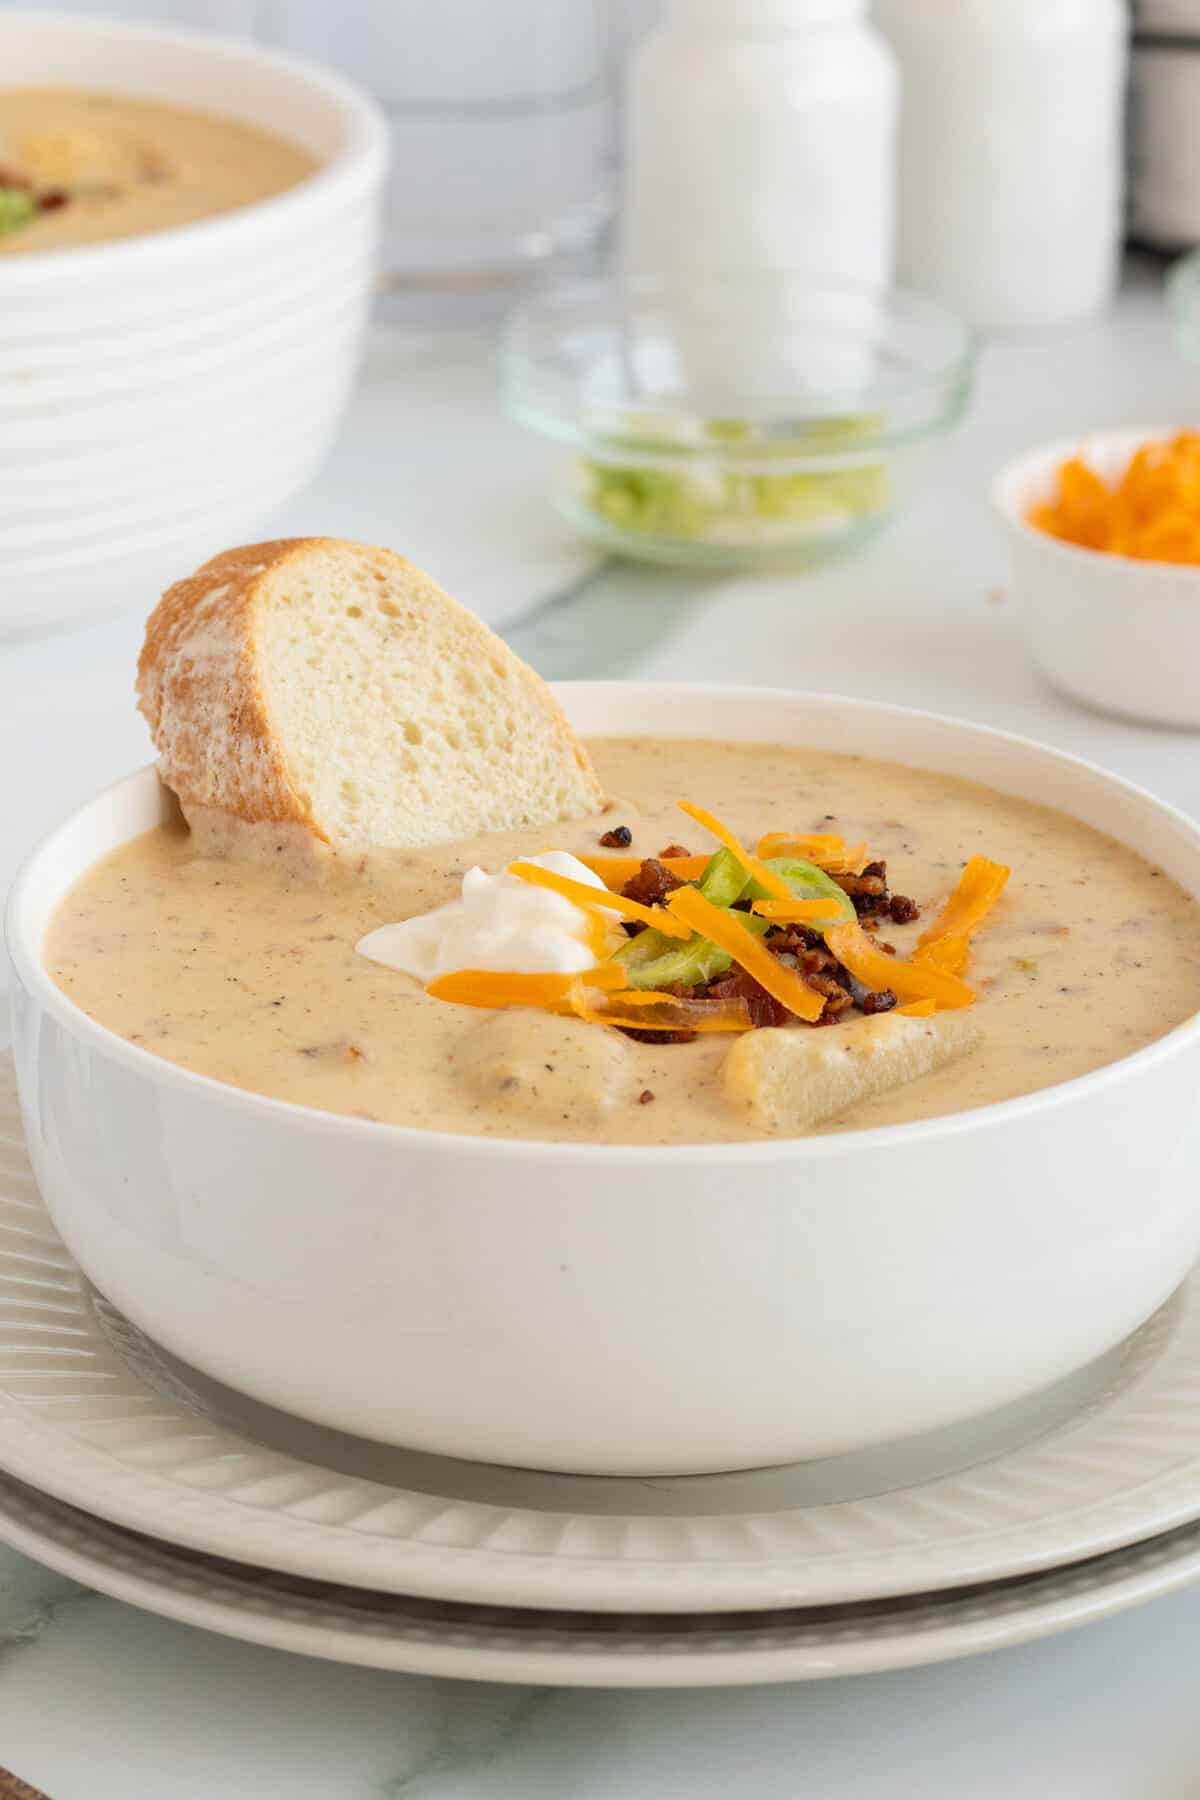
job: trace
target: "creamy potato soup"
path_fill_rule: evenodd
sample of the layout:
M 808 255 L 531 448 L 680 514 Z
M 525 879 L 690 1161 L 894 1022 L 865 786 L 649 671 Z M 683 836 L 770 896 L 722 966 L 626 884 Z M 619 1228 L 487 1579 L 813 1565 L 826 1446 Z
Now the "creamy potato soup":
M 244 1089 L 356 1117 L 479 1135 L 651 1144 L 735 1140 L 764 1135 L 729 1102 L 720 1075 L 732 1039 L 716 1032 L 685 1042 L 642 1042 L 610 1027 L 523 1008 L 496 1012 L 433 998 L 413 978 L 367 960 L 355 947 L 374 927 L 424 912 L 458 894 L 464 872 L 553 847 L 596 856 L 601 833 L 623 825 L 632 835 L 626 855 L 652 857 L 673 844 L 696 854 L 713 846 L 675 803 L 686 796 L 722 816 L 747 843 L 778 829 L 840 833 L 885 860 L 891 891 L 917 903 L 920 919 L 874 921 L 877 940 L 906 959 L 971 857 L 980 853 L 1013 869 L 1003 894 L 972 943 L 969 970 L 980 1042 L 948 1065 L 853 1106 L 820 1127 L 837 1131 L 905 1122 L 1007 1099 L 1078 1076 L 1145 1046 L 1200 1009 L 1200 915 L 1182 888 L 1120 844 L 1070 818 L 953 777 L 819 751 L 742 744 L 622 738 L 589 745 L 612 805 L 600 820 L 509 833 L 432 849 L 301 869 L 283 851 L 268 864 L 204 857 L 181 823 L 126 844 L 92 870 L 60 905 L 44 950 L 49 969 L 66 994 L 103 1025 L 154 1054 Z M 826 1043 L 875 1021 L 862 1018 L 826 1029 L 794 1028 Z
M 204 112 L 99 93 L 63 89 L 0 89 L 0 255 L 16 255 L 75 247 L 175 228 L 266 199 L 304 180 L 318 165 L 306 151 L 267 130 Z

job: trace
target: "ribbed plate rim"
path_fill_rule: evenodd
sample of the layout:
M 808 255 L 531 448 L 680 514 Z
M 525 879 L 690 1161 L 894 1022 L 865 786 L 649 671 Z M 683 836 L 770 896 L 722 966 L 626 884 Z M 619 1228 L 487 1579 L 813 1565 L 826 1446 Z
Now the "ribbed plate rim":
M 131 1532 L 63 1504 L 0 1473 L 0 1541 L 98 1591 L 161 1616 L 255 1644 L 352 1665 L 435 1677 L 570 1687 L 681 1688 L 747 1685 L 845 1677 L 928 1665 L 1028 1642 L 1082 1626 L 1179 1589 L 1200 1578 L 1200 1524 L 1193 1524 L 1090 1561 L 986 1587 L 912 1596 L 905 1601 L 848 1609 L 835 1619 L 800 1612 L 723 1615 L 590 1617 L 576 1613 L 524 1614 L 481 1606 L 462 1606 L 344 1590 L 243 1565 L 228 1565 Z

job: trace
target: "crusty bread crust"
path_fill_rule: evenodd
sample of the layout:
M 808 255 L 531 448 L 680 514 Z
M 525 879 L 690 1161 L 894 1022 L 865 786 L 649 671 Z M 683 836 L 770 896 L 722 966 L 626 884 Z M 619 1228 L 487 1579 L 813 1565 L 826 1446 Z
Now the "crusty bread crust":
M 323 838 L 309 808 L 295 790 L 271 732 L 253 651 L 253 622 L 261 577 L 319 540 L 276 540 L 224 551 L 167 590 L 148 621 L 137 673 L 137 698 L 158 751 L 162 776 L 184 807 L 218 808 L 247 823 L 294 821 Z
M 508 648 L 420 570 L 390 550 L 318 537 L 272 541 L 226 550 L 168 589 L 148 621 L 137 673 L 137 701 L 150 726 L 164 781 L 177 795 L 185 814 L 214 809 L 246 824 L 291 824 L 326 842 L 331 834 L 313 813 L 309 797 L 294 786 L 282 747 L 275 738 L 257 663 L 254 621 L 269 577 L 316 550 L 350 553 L 388 577 L 400 577 L 418 604 L 453 608 L 459 627 L 478 635 L 481 655 Z M 545 712 L 547 729 L 564 761 L 573 762 L 582 787 L 599 811 L 605 799 L 590 762 L 551 693 L 532 671 L 521 666 Z

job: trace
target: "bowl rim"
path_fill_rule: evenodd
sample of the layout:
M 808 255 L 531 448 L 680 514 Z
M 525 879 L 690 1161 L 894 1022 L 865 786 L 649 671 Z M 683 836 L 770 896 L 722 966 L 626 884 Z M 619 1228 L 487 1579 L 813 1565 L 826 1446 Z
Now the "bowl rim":
M 1134 451 L 1143 444 L 1175 435 L 1179 431 L 1200 429 L 1180 423 L 1159 423 L 1151 425 L 1114 427 L 1077 433 L 1073 437 L 1029 449 L 1003 466 L 993 478 L 990 493 L 993 509 L 1012 534 L 1025 542 L 1036 543 L 1040 553 L 1064 559 L 1081 570 L 1101 568 L 1134 578 L 1140 583 L 1156 582 L 1172 586 L 1188 579 L 1200 585 L 1200 566 L 1130 557 L 1120 552 L 1100 550 L 1064 541 L 1033 525 L 1021 509 L 1016 495 L 1025 480 L 1093 447 Z
M 970 326 L 940 300 L 905 287 L 864 284 L 781 270 L 773 279 L 791 291 L 832 301 L 864 300 L 883 307 L 886 316 L 913 316 L 946 336 L 946 348 L 933 363 L 885 388 L 880 383 L 816 396 L 811 406 L 798 407 L 793 422 L 796 430 L 924 397 L 943 396 L 937 409 L 915 423 L 829 438 L 778 455 L 760 442 L 740 447 L 735 439 L 693 443 L 622 436 L 601 429 L 600 421 L 616 411 L 692 425 L 711 422 L 683 405 L 651 400 L 640 410 L 635 400 L 595 404 L 595 427 L 589 428 L 579 380 L 548 367 L 546 356 L 531 349 L 525 335 L 542 313 L 562 331 L 582 306 L 599 298 L 605 300 L 609 335 L 627 302 L 670 295 L 672 283 L 664 275 L 623 273 L 619 271 L 537 288 L 515 304 L 504 320 L 498 350 L 501 397 L 515 422 L 594 458 L 628 465 L 679 469 L 716 464 L 749 473 L 779 474 L 848 467 L 877 459 L 880 453 L 924 440 L 952 427 L 963 414 L 977 359 L 978 342 Z M 761 294 L 761 272 L 734 270 L 688 277 L 688 291 Z
M 269 1122 L 341 1137 L 447 1156 L 520 1161 L 684 1166 L 701 1162 L 776 1164 L 802 1157 L 822 1161 L 986 1130 L 1093 1095 L 1200 1046 L 1200 1010 L 1142 1048 L 1087 1073 L 1011 1099 L 905 1123 L 823 1135 L 667 1145 L 612 1144 L 517 1137 L 493 1138 L 355 1118 L 242 1089 L 153 1054 L 96 1021 L 57 987 L 21 921 L 44 860 L 93 808 L 112 794 L 158 774 L 155 764 L 148 764 L 94 794 L 43 837 L 25 859 L 12 886 L 4 916 L 3 940 L 18 983 L 65 1031 L 142 1076 L 185 1095 L 193 1093 Z M 801 706 L 807 701 L 833 702 L 878 718 L 922 721 L 961 731 L 976 739 L 1038 757 L 1098 779 L 1183 832 L 1200 850 L 1200 823 L 1146 789 L 1088 760 L 1015 733 L 925 709 L 806 690 L 721 684 L 621 681 L 554 683 L 554 693 L 568 704 L 572 693 L 634 689 L 647 701 L 655 695 L 708 695 L 718 708 L 723 698 Z
M 18 8 L 0 11 L 0 45 L 10 26 L 59 38 L 63 33 L 135 47 L 154 44 L 185 50 L 198 47 L 220 54 L 227 63 L 253 66 L 282 75 L 329 105 L 346 127 L 346 140 L 337 152 L 296 184 L 268 198 L 178 226 L 133 236 L 0 258 L 0 297 L 45 285 L 47 277 L 82 280 L 99 275 L 148 273 L 146 265 L 192 253 L 214 259 L 252 249 L 263 229 L 299 225 L 310 207 L 341 203 L 382 178 L 390 157 L 389 134 L 384 114 L 369 94 L 348 78 L 305 57 L 219 32 L 72 12 L 43 13 Z M 212 113 L 221 117 L 219 96 L 213 95 Z

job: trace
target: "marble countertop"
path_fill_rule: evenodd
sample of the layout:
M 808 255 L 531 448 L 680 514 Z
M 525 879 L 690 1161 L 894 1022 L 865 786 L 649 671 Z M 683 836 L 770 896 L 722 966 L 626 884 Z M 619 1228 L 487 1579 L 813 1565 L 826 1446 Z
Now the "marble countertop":
M 1058 1800 L 1188 1800 L 1200 1792 L 1200 1719 L 1193 1674 L 1200 1638 L 1200 1589 L 1056 1639 L 929 1670 L 727 1694 L 558 1692 L 400 1678 L 257 1649 L 143 1615 L 0 1551 L 0 1762 L 57 1800 L 284 1800 L 726 1800 L 1008 1800 L 1021 1791 Z M 1004 549 L 985 497 L 995 468 L 1027 445 L 1087 428 L 1196 417 L 1200 378 L 1172 350 L 1156 270 L 1140 267 L 1110 318 L 1053 340 L 988 348 L 969 420 L 918 505 L 862 555 L 806 575 L 751 582 L 674 577 L 598 560 L 547 509 L 543 453 L 496 415 L 488 346 L 460 337 L 433 345 L 377 336 L 339 443 L 312 489 L 272 530 L 324 531 L 393 543 L 430 569 L 548 675 L 638 675 L 816 687 L 937 708 L 1030 734 L 1092 758 L 1200 813 L 1200 737 L 1109 720 L 1060 700 L 1031 671 L 1005 589 Z M 73 632 L 0 646 L 0 894 L 26 849 L 56 817 L 149 754 L 130 689 L 147 594 L 123 617 Z

